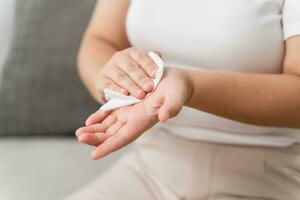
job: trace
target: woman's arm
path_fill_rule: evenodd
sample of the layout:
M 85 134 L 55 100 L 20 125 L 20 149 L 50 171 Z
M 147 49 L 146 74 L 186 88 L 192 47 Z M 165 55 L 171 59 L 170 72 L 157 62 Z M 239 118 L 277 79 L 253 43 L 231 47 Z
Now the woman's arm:
M 193 91 L 191 98 L 187 101 L 186 105 L 206 112 L 238 121 L 255 125 L 272 126 L 296 128 L 300 128 L 300 36 L 287 39 L 286 46 L 286 52 L 283 69 L 283 74 L 273 75 L 265 74 L 252 74 L 209 71 L 186 71 L 192 83 Z
M 102 0 L 97 3 L 93 15 L 82 41 L 78 57 L 78 68 L 80 76 L 82 80 L 94 98 L 99 101 L 98 95 L 98 91 L 96 87 L 95 80 L 97 77 L 99 70 L 109 61 L 113 54 L 122 49 L 128 48 L 130 45 L 126 36 L 125 25 L 125 19 L 129 4 L 129 1 L 123 0 Z
M 157 67 L 154 62 L 147 53 L 142 50 L 135 48 L 129 48 L 130 46 L 127 36 L 125 26 L 126 16 L 130 2 L 127 0 L 101 0 L 96 7 L 94 13 L 83 40 L 79 54 L 78 63 L 80 76 L 94 98 L 101 103 L 105 103 L 106 101 L 104 93 L 104 89 L 107 88 L 129 95 L 130 94 L 138 98 L 142 98 L 153 89 L 153 83 L 150 77 L 154 76 Z
M 300 58 L 297 53 L 300 52 L 300 36 L 288 40 L 286 46 L 286 57 L 284 63 L 284 73 L 276 75 L 258 74 L 251 74 L 197 70 L 193 71 L 167 67 L 163 78 L 154 92 L 142 102 L 137 104 L 117 109 L 109 113 L 98 111 L 90 116 L 86 122 L 86 127 L 79 128 L 76 132 L 79 141 L 83 143 L 92 145 L 97 147 L 92 154 L 93 159 L 97 159 L 121 148 L 134 140 L 159 121 L 164 122 L 173 117 L 180 111 L 184 103 L 188 106 L 204 111 L 238 121 L 252 124 L 261 125 L 300 128 L 300 74 L 299 70 L 300 62 Z

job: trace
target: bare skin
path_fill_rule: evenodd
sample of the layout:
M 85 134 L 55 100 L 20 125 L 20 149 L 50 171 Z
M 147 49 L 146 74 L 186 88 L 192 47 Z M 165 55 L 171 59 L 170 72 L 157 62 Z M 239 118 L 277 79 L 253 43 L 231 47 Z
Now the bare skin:
M 86 126 L 77 130 L 77 135 L 80 142 L 97 146 L 92 156 L 96 160 L 130 143 L 146 130 L 159 121 L 165 121 L 179 112 L 180 108 L 184 105 L 213 114 L 249 124 L 281 127 L 300 128 L 300 36 L 296 36 L 287 40 L 285 45 L 286 49 L 282 74 L 251 74 L 230 72 L 219 72 L 204 70 L 198 70 L 194 71 L 178 69 L 167 69 L 167 73 L 163 80 L 154 93 L 141 103 L 116 110 L 111 113 L 102 113 L 98 111 L 87 120 Z M 82 43 L 78 65 L 82 79 L 91 93 L 99 102 L 103 102 L 103 91 L 99 90 L 105 84 L 99 75 L 110 62 L 119 63 L 119 69 L 126 65 L 126 61 L 119 62 L 119 58 L 114 57 L 115 53 L 130 47 L 125 30 L 125 19 L 129 2 L 124 0 L 102 0 L 97 7 L 93 18 Z M 143 88 L 141 84 L 132 77 L 137 75 L 139 70 L 130 70 L 131 74 L 127 73 L 127 79 L 131 79 L 144 93 L 141 97 L 152 89 Z M 156 102 L 161 102 L 161 98 L 168 93 L 177 97 L 183 97 L 175 103 L 166 101 L 158 107 Z M 142 121 L 137 125 L 130 127 L 130 122 L 135 116 L 128 113 L 138 113 Z M 140 69 L 144 71 L 144 76 L 139 80 L 145 80 L 150 77 L 146 67 L 135 60 Z M 122 86 L 116 79 L 114 88 L 120 91 L 124 89 L 129 93 L 134 94 L 130 89 Z M 107 125 L 107 120 L 114 118 L 126 123 L 127 127 L 123 124 L 118 126 L 113 123 Z M 143 108 L 153 106 L 157 111 L 149 115 Z M 175 90 L 169 87 L 180 87 L 185 90 Z M 172 84 L 163 84 L 173 79 Z M 191 91 L 186 95 L 184 91 Z M 159 91 L 168 91 L 166 94 Z M 107 67 L 107 71 L 112 70 Z M 164 110 L 165 106 L 169 108 Z
M 123 107 L 115 110 L 110 113 L 106 113 L 101 111 L 98 111 L 89 117 L 86 122 L 86 127 L 79 128 L 76 132 L 79 141 L 85 143 L 96 146 L 98 146 L 92 155 L 93 159 L 97 159 L 102 157 L 128 144 L 137 138 L 148 129 L 155 125 L 158 121 L 165 122 L 171 117 L 175 116 L 179 112 L 186 101 L 190 97 L 192 92 L 189 86 L 188 77 L 177 69 L 173 68 L 167 68 L 166 72 L 157 89 L 141 103 L 130 106 Z

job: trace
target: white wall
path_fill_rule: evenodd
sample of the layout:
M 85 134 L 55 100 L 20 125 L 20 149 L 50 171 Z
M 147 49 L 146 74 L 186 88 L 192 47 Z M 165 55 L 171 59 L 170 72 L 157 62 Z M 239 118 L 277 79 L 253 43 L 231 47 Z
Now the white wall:
M 1 72 L 1 66 L 7 53 L 8 48 L 10 39 L 11 39 L 12 31 L 13 15 L 15 0 L 0 0 L 0 74 Z

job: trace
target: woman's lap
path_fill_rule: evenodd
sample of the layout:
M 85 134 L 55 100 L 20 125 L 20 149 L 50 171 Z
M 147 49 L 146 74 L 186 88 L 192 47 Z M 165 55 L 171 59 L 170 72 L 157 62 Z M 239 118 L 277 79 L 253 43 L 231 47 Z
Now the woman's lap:
M 127 200 L 165 200 L 189 199 L 218 200 L 235 200 L 254 199 L 283 200 L 287 199 L 292 200 L 299 200 L 300 192 L 300 145 L 283 149 L 263 147 L 251 147 L 232 145 L 213 144 L 202 142 L 191 141 L 174 136 L 159 129 L 154 129 L 145 134 L 135 142 L 133 150 L 129 152 L 110 169 L 95 181 L 86 187 L 72 195 L 66 200 L 81 200 L 85 199 L 90 200 L 118 200 L 122 199 Z
M 134 154 L 127 154 L 118 162 L 110 169 L 100 177 L 94 181 L 90 184 L 78 191 L 65 200 L 111 200 L 119 199 L 118 200 L 124 199 L 125 200 L 137 199 L 152 200 L 154 199 L 151 193 L 148 188 L 139 176 L 138 170 L 132 165 L 133 158 Z M 124 158 L 129 160 L 132 162 L 125 162 Z

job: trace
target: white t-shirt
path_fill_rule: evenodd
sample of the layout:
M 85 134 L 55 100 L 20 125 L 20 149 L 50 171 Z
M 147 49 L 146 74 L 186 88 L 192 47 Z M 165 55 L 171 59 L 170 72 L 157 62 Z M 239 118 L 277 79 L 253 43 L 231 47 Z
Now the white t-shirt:
M 153 50 L 160 50 L 167 66 L 202 68 L 214 70 L 231 71 L 250 73 L 281 73 L 284 54 L 284 40 L 300 33 L 300 0 L 179 0 L 132 0 L 127 17 L 127 34 L 132 45 L 148 51 Z M 287 146 L 300 140 L 300 130 L 294 129 L 258 126 L 242 123 L 217 116 L 186 107 L 180 113 L 166 124 L 160 125 L 169 132 L 189 139 L 223 143 L 272 146 Z

